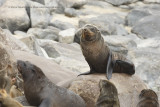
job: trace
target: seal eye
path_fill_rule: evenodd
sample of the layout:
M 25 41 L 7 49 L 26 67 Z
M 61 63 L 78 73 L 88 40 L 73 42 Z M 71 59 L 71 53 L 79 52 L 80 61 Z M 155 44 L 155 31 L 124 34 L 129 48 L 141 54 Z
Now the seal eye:
M 32 72 L 35 73 L 35 71 L 36 70 L 32 69 Z

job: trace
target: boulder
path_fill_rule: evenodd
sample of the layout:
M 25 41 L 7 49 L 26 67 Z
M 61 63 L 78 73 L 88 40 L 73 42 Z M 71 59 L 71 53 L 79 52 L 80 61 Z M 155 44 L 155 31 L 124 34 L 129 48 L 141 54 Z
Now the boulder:
M 58 6 L 58 0 L 44 0 L 45 2 L 45 6 L 49 8 L 47 9 L 49 9 L 51 14 L 57 10 Z
M 95 25 L 101 30 L 102 34 L 106 35 L 110 35 L 117 34 L 117 27 L 118 25 L 116 24 L 123 24 L 125 23 L 124 19 L 123 19 L 119 16 L 116 14 L 102 14 L 104 15 L 100 15 L 96 17 L 88 18 L 81 19 L 79 22 L 79 27 L 82 27 L 86 24 L 91 24 Z
M 111 78 L 110 82 L 114 83 L 118 91 L 118 95 L 121 107 L 136 107 L 137 104 L 139 100 L 138 100 L 139 98 L 138 97 L 141 91 L 142 90 L 146 88 L 147 88 L 145 84 L 141 80 L 141 79 L 136 76 L 129 76 L 125 74 L 122 74 L 114 73 Z M 72 81 L 66 82 L 67 83 L 63 82 L 58 83 L 59 86 L 65 87 L 79 95 L 84 99 L 87 105 L 87 107 L 95 107 L 95 105 L 100 93 L 99 85 L 98 85 L 100 80 L 103 79 L 103 80 L 107 80 L 105 74 L 94 74 L 90 75 L 80 76 L 78 77 Z
M 39 67 L 41 68 L 44 73 L 52 82 L 56 84 L 57 83 L 65 80 L 69 80 L 74 78 L 78 75 L 76 74 L 78 73 L 72 72 L 66 69 L 61 67 L 57 64 L 51 60 L 38 56 L 25 52 L 16 50 L 13 50 L 13 53 L 16 59 L 18 60 L 29 61 L 33 64 L 34 64 Z
M 73 72 L 79 72 L 77 73 L 89 71 L 89 67 L 82 54 L 80 47 L 77 43 L 68 44 L 64 43 L 59 43 L 54 41 L 48 40 L 39 40 L 39 44 L 46 52 L 50 58 L 61 66 L 71 70 Z
M 145 41 L 139 45 L 137 46 L 139 47 L 129 52 L 128 54 L 130 54 L 133 62 L 135 65 L 136 71 L 139 71 L 135 73 L 146 83 L 148 87 L 156 91 L 160 91 L 159 89 L 160 89 L 159 81 L 160 81 L 159 75 L 160 75 L 159 69 L 160 61 L 159 55 L 160 51 L 160 47 L 159 49 L 155 44 L 156 48 L 153 48 L 153 46 L 154 44 L 150 46 L 148 45 L 154 42 L 149 41 Z M 155 43 L 157 42 L 156 40 Z
M 50 13 L 48 8 L 45 8 L 45 6 L 41 4 L 35 2 L 31 2 L 30 5 L 30 14 L 31 24 L 32 29 L 33 28 L 37 27 L 35 28 L 46 28 L 48 25 L 49 21 Z
M 30 0 L 32 1 L 40 3 L 44 5 L 45 4 L 45 0 Z
M 148 38 L 152 37 L 150 38 L 155 37 L 159 37 L 160 35 L 160 28 L 159 30 L 160 26 L 160 18 L 159 18 L 160 16 L 158 15 L 151 15 L 153 16 L 148 16 L 143 18 L 137 22 L 135 26 L 132 28 L 132 32 L 141 36 L 144 38 Z
M 151 6 L 147 6 L 139 7 L 138 8 L 131 10 L 133 11 L 130 11 L 126 18 L 127 23 L 129 26 L 133 26 L 141 19 L 147 16 L 152 15 L 159 15 L 160 14 L 160 10 L 159 6 L 155 5 L 156 6 L 152 5 L 149 5 Z
M 71 29 L 67 29 L 59 32 L 59 42 L 62 43 L 73 43 L 75 33 L 75 29 L 73 28 L 69 28 Z
M 0 13 L 3 13 L 1 14 L 0 15 L 0 27 L 2 27 L 4 29 L 9 29 L 12 33 L 17 30 L 26 31 L 30 26 L 30 20 L 25 8 L 22 8 L 20 9 L 16 7 L 25 7 L 26 3 L 24 1 L 20 0 L 6 0 L 6 2 L 4 2 L 4 3 L 0 8 Z
M 58 41 L 58 34 L 60 30 L 56 28 L 48 28 L 44 29 L 38 28 L 31 28 L 27 31 L 27 35 L 34 35 L 36 38 L 41 39 L 45 39 L 54 40 Z
M 103 0 L 105 1 L 112 4 L 113 5 L 119 6 L 119 5 L 131 3 L 136 1 L 138 0 Z
M 63 13 L 66 7 L 67 8 L 74 8 L 78 9 L 82 7 L 82 6 L 86 4 L 87 1 L 85 0 L 61 0 L 57 3 L 59 4 L 57 12 Z
M 105 44 L 109 46 L 112 51 L 120 53 L 124 55 L 127 55 L 128 54 L 128 50 L 132 50 L 130 49 L 137 47 L 137 44 L 131 39 L 127 37 L 118 35 L 114 35 L 110 36 L 103 36 L 105 43 Z
M 71 23 L 59 21 L 60 20 L 56 20 L 54 21 L 50 21 L 50 24 L 48 25 L 55 27 L 59 29 L 64 30 L 71 28 L 75 28 L 74 25 L 71 24 Z
M 24 32 L 22 31 L 14 31 L 14 34 L 20 37 L 24 37 L 28 35 Z
M 28 51 L 26 52 L 31 52 L 31 50 L 22 42 L 14 37 L 8 29 L 2 30 L 1 28 L 0 30 L 0 34 L 2 43 L 11 49 L 19 50 Z

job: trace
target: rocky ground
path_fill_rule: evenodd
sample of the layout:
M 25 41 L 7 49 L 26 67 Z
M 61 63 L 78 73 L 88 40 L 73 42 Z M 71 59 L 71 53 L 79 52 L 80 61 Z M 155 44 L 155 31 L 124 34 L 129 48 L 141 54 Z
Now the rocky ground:
M 136 71 L 135 78 L 139 78 L 144 81 L 148 88 L 154 89 L 158 94 L 160 90 L 160 70 L 160 56 L 159 58 L 160 48 L 160 1 L 158 0 L 0 0 L 0 28 L 1 26 L 0 32 L 1 38 L 0 36 L 1 43 L 5 44 L 12 52 L 15 59 L 29 60 L 33 63 L 40 66 L 48 77 L 55 83 L 57 84 L 65 80 L 69 80 L 77 76 L 77 74 L 88 71 L 89 67 L 82 54 L 79 44 L 79 38 L 78 29 L 87 24 L 93 24 L 97 26 L 100 30 L 104 38 L 105 42 L 112 50 L 123 54 L 131 58 L 135 65 Z M 135 86 L 139 87 L 138 83 L 141 84 L 139 81 Z M 125 101 L 127 97 L 120 99 Z M 140 86 L 139 90 L 143 88 Z M 74 87 L 71 86 L 70 89 Z

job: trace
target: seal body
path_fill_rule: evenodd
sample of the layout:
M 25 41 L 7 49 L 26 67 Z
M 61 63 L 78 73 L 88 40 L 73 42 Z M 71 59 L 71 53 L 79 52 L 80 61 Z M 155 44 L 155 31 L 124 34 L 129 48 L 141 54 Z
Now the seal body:
M 44 74 L 41 70 L 41 69 L 34 65 L 29 62 L 19 61 L 18 60 L 17 65 L 18 69 L 22 76 L 24 81 L 24 93 L 26 98 L 30 105 L 34 106 L 43 107 L 85 107 L 85 103 L 82 98 L 74 93 L 73 92 L 61 87 L 57 86 L 50 81 Z
M 80 40 L 80 44 L 82 51 L 83 54 L 90 67 L 90 71 L 79 75 L 85 75 L 95 73 L 107 73 L 107 78 L 110 79 L 112 75 L 112 72 L 117 73 L 125 73 L 131 75 L 132 75 L 135 73 L 135 69 L 134 64 L 125 57 L 122 55 L 111 51 L 108 46 L 104 44 L 104 40 L 100 32 L 96 26 L 92 25 L 85 25 L 81 32 L 82 32 L 81 38 Z
M 139 102 L 137 106 L 138 107 L 159 107 L 158 98 L 157 94 L 152 90 L 148 89 L 143 89 L 145 90 L 142 90 L 139 96 L 140 101 Z
M 106 80 L 100 80 L 99 85 L 100 90 L 100 94 L 96 104 L 96 107 L 120 107 L 120 105 L 118 97 L 118 92 L 115 86 L 115 85 L 110 82 Z

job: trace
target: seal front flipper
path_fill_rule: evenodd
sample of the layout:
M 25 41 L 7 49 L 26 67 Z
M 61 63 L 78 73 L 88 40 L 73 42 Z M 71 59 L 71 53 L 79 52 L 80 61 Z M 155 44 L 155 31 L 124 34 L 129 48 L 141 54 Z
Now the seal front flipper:
M 106 72 L 107 78 L 108 80 L 111 79 L 113 70 L 113 63 L 115 62 L 112 62 L 112 54 L 113 53 L 109 52 L 107 65 Z
M 125 73 L 131 75 L 135 74 L 135 67 L 133 63 L 132 65 L 132 63 L 128 61 L 116 60 L 115 64 L 117 65 L 116 68 L 115 67 L 114 72 Z M 116 69 L 117 68 L 119 68 L 121 69 Z M 118 66 L 119 67 L 117 67 L 117 66 Z

